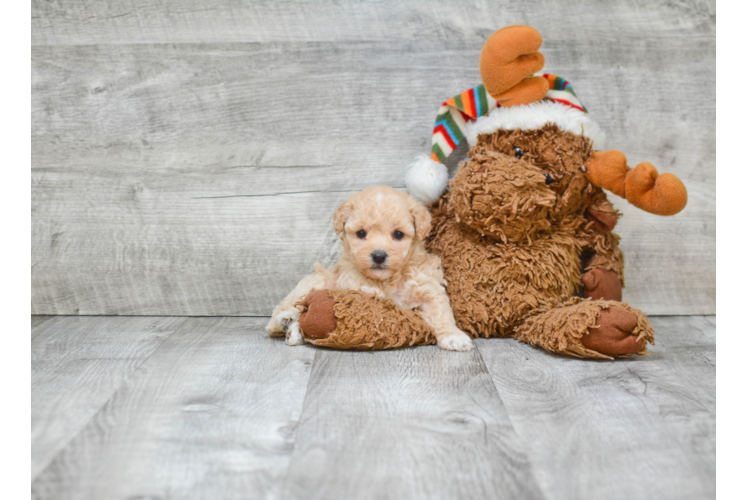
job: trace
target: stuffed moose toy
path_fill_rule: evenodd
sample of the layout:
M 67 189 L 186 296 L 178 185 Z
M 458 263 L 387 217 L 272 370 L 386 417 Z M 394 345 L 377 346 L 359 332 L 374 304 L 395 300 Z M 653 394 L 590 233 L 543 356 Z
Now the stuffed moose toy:
M 479 57 L 482 84 L 446 101 L 439 110 L 432 139 L 432 156 L 418 158 L 405 174 L 409 193 L 430 207 L 432 226 L 426 248 L 441 258 L 448 295 L 458 327 L 473 337 L 512 337 L 555 353 L 585 358 L 608 359 L 646 353 L 646 343 L 654 343 L 654 331 L 644 313 L 622 302 L 623 256 L 613 230 L 619 215 L 605 196 L 604 188 L 639 208 L 657 215 L 674 215 L 685 207 L 688 196 L 684 185 L 675 175 L 659 173 L 649 162 L 630 168 L 623 153 L 604 149 L 604 135 L 563 78 L 539 72 L 544 65 L 539 32 L 528 26 L 515 25 L 503 28 L 490 36 Z M 315 344 L 341 348 L 379 349 L 435 342 L 428 328 L 416 312 L 399 308 L 394 303 L 349 291 L 315 291 L 304 299 L 300 321 L 306 340 Z M 465 138 L 472 149 L 450 183 L 444 161 Z

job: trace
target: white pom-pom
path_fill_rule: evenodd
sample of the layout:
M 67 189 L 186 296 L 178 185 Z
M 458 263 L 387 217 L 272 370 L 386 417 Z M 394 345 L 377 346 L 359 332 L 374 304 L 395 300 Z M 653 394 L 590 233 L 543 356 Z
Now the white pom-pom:
M 433 160 L 427 154 L 420 154 L 416 158 L 408 167 L 405 177 L 405 181 L 409 194 L 425 203 L 429 205 L 438 199 L 446 190 L 448 186 L 448 172 L 445 165 Z

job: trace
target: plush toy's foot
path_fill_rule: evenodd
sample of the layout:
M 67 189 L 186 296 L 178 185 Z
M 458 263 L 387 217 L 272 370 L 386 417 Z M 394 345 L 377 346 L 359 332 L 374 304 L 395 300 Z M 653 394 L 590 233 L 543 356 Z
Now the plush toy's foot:
M 620 356 L 641 352 L 646 341 L 633 333 L 638 323 L 638 318 L 634 313 L 617 306 L 613 306 L 600 311 L 595 326 L 588 329 L 589 333 L 581 338 L 582 344 L 589 349 L 611 356 Z
M 584 288 L 582 294 L 584 298 L 589 298 L 593 300 L 609 300 L 622 301 L 622 286 L 620 280 L 615 272 L 605 269 L 597 268 L 589 271 L 582 276 L 582 281 Z
M 337 326 L 337 320 L 334 309 L 335 301 L 331 295 L 326 290 L 314 290 L 307 295 L 302 304 L 305 310 L 299 317 L 299 325 L 307 338 L 316 340 L 328 338 L 335 330 Z
M 525 320 L 515 331 L 515 338 L 531 344 L 539 346 L 551 352 L 584 358 L 605 359 L 646 353 L 646 342 L 654 344 L 654 331 L 644 313 L 626 304 L 615 301 L 599 300 L 586 300 L 574 298 L 556 307 L 548 307 Z
M 391 299 L 383 300 L 366 292 L 355 290 L 316 290 L 309 293 L 299 305 L 302 309 L 298 324 L 305 340 L 315 345 L 345 349 L 385 349 L 424 344 L 433 344 L 435 340 L 433 331 L 417 311 L 399 308 Z

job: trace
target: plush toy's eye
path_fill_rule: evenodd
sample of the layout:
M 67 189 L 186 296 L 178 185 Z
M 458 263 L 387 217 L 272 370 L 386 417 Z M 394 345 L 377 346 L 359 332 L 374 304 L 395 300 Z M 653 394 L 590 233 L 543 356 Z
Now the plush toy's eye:
M 518 147 L 514 146 L 515 156 L 516 158 L 521 159 L 524 155 L 525 153 Z
M 358 237 L 362 239 L 366 237 L 366 233 L 367 234 L 365 230 L 359 230 L 356 234 Z
M 549 174 L 545 174 L 545 181 L 546 185 L 550 184 L 554 182 L 554 180 Z
M 404 237 L 404 233 L 398 230 L 396 230 L 395 232 L 394 230 L 393 236 L 395 239 L 400 240 Z

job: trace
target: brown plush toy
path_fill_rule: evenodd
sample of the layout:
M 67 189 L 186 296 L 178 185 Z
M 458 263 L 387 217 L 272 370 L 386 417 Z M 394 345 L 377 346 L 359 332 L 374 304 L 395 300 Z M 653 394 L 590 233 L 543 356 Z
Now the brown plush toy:
M 431 207 L 433 224 L 426 248 L 441 257 L 448 294 L 458 327 L 473 337 L 512 337 L 556 353 L 586 358 L 609 359 L 646 351 L 646 342 L 654 343 L 654 332 L 645 314 L 622 302 L 623 255 L 618 246 L 619 237 L 612 232 L 619 215 L 607 199 L 603 187 L 624 198 L 637 207 L 658 215 L 673 215 L 684 208 L 688 197 L 684 184 L 672 174 L 659 174 L 649 162 L 630 169 L 622 152 L 604 150 L 604 136 L 565 80 L 551 74 L 536 74 L 545 62 L 538 50 L 543 40 L 537 31 L 527 26 L 509 26 L 494 33 L 485 44 L 479 61 L 483 84 L 443 102 L 435 123 L 431 158 L 423 156 L 411 165 L 405 177 L 409 192 Z M 327 325 L 318 329 L 307 321 L 307 328 L 337 347 L 379 348 L 434 342 L 425 332 L 407 321 L 394 322 L 377 343 L 363 345 L 362 338 L 372 339 L 369 325 L 350 327 L 329 321 L 355 315 L 356 306 L 348 299 L 322 292 L 305 300 L 307 315 L 318 309 L 314 323 Z M 444 161 L 465 138 L 471 146 L 468 161 L 462 163 L 447 192 L 448 176 Z M 379 303 L 382 318 L 395 314 Z
M 601 188 L 608 189 L 643 210 L 660 215 L 672 215 L 683 209 L 688 198 L 684 184 L 672 174 L 659 174 L 649 162 L 630 169 L 622 152 L 602 150 L 604 137 L 599 127 L 588 116 L 567 81 L 553 75 L 531 76 L 544 65 L 538 50 L 542 40 L 536 30 L 527 26 L 509 26 L 491 35 L 482 52 L 480 63 L 484 84 L 445 102 L 436 121 L 431 159 L 421 158 L 407 174 L 409 192 L 431 205 L 434 224 L 427 248 L 441 257 L 451 303 L 459 327 L 474 337 L 513 337 L 557 353 L 589 358 L 607 358 L 646 352 L 646 342 L 653 343 L 654 332 L 644 313 L 621 302 L 623 281 L 623 255 L 618 246 L 618 236 L 611 232 L 619 216 Z M 462 164 L 447 193 L 432 181 L 446 168 L 441 163 L 464 137 L 471 146 L 468 161 Z M 536 98 L 545 89 L 543 99 Z

